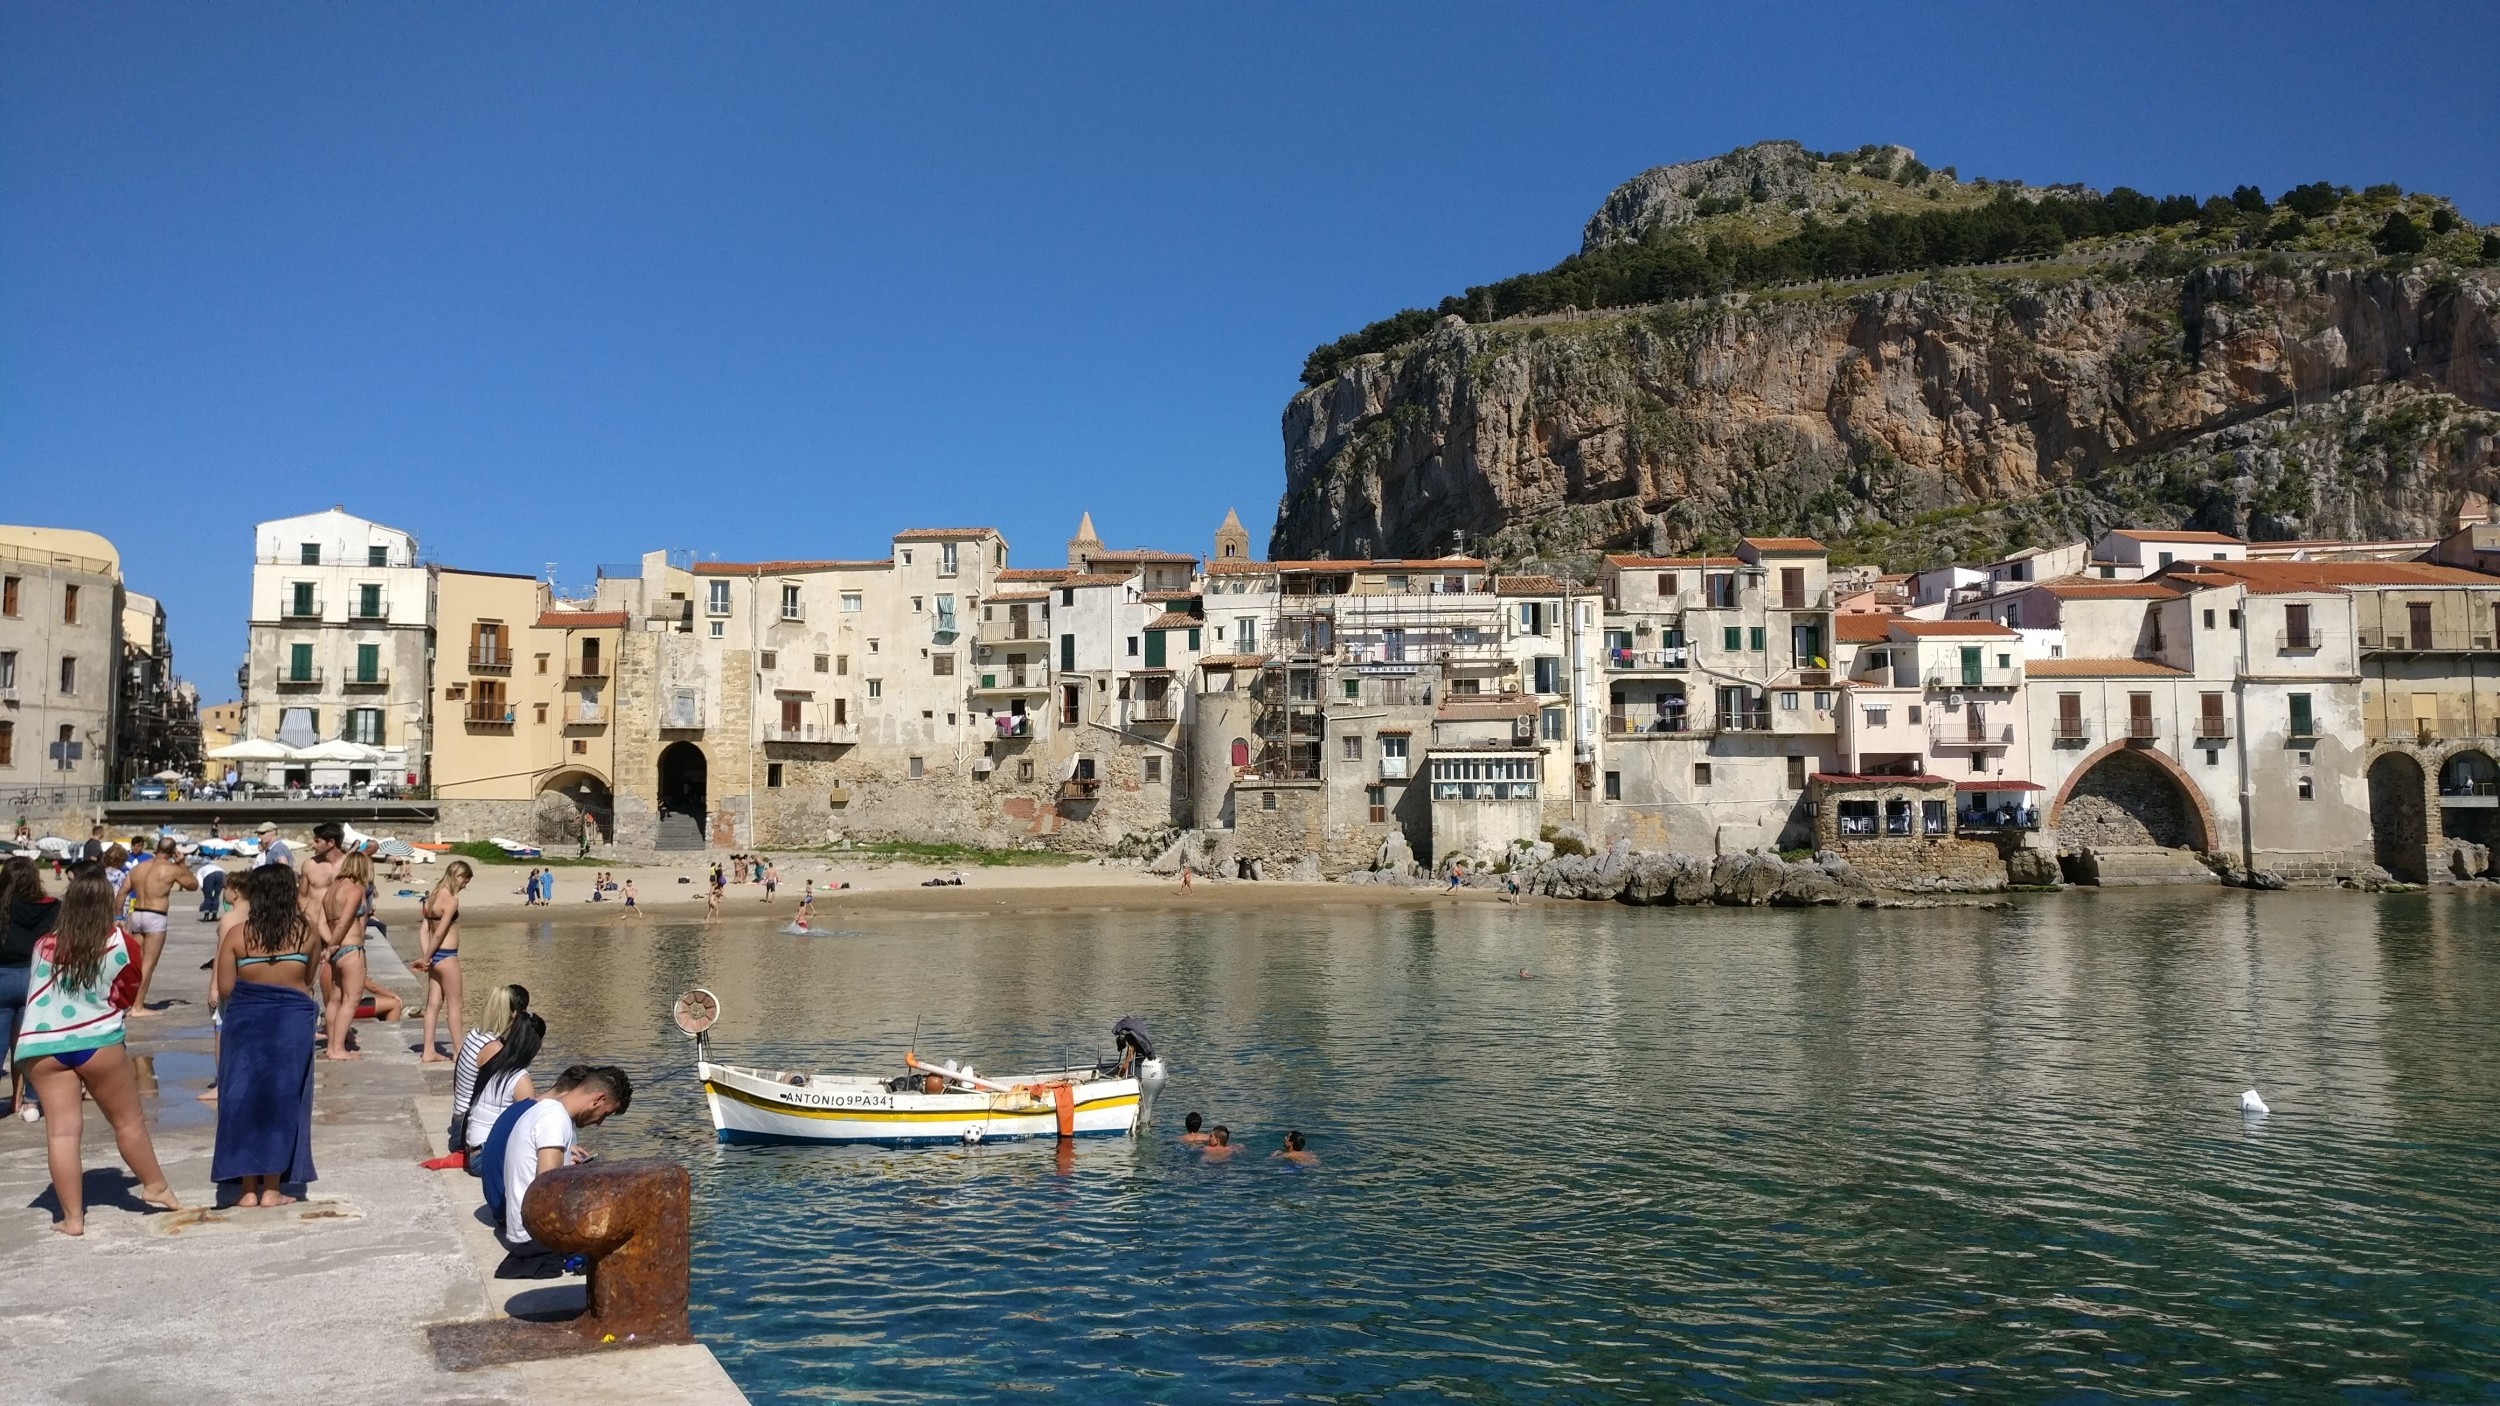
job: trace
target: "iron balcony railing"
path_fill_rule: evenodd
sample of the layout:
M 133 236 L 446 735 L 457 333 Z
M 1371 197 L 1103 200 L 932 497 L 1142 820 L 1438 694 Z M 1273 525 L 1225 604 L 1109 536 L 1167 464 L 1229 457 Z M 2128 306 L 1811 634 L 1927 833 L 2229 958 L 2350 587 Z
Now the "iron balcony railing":
M 318 592 L 303 597 L 290 592 L 284 599 L 279 613 L 282 619 L 319 619 L 323 613 L 323 602 Z
M 2227 717 L 2216 715 L 2200 715 L 2193 729 L 2194 737 L 2199 741 L 2227 741 L 2234 735 L 2231 722 Z
M 1959 817 L 1958 828 L 1965 832 L 2035 831 L 2040 828 L 2040 817 L 2036 808 L 2008 812 L 2004 810 L 1963 812 Z
M 467 660 L 469 668 L 474 671 L 485 671 L 508 672 L 513 666 L 513 655 L 510 651 L 473 649 L 468 653 Z
M 2357 643 L 2361 649 L 2409 652 L 2457 652 L 2486 651 L 2493 648 L 2494 636 L 2489 632 L 2434 628 L 2429 630 L 2400 629 L 2383 631 L 2362 630 L 2357 633 Z
M 2313 629 L 2297 632 L 2286 630 L 2277 632 L 2276 639 L 2277 652 L 2282 654 L 2303 653 L 2315 653 L 2322 647 L 2323 637 L 2321 633 Z
M 1605 732 L 1610 737 L 1684 737 L 1709 734 L 1712 730 L 1705 715 L 1698 712 L 1668 713 L 1644 713 L 1610 712 L 1605 715 Z
M 567 679 L 603 679 L 609 676 L 608 663 L 602 659 L 573 659 L 568 661 L 566 675 Z
M 495 704 L 482 706 L 473 702 L 464 710 L 463 719 L 468 724 L 485 727 L 509 727 L 514 724 L 515 718 L 514 710 L 508 705 Z
M 343 688 L 360 689 L 388 687 L 391 673 L 386 666 L 367 670 L 351 670 L 344 672 L 339 682 Z
M 1170 723 L 1178 720 L 1180 709 L 1176 700 L 1166 699 L 1151 699 L 1147 700 L 1131 700 L 1128 706 L 1128 716 L 1132 723 Z
M 2444 797 L 2487 796 L 2500 795 L 2500 780 L 2452 780 L 2443 778 L 2439 784 L 2439 794 Z
M 1975 728 L 1962 724 L 1929 724 L 1930 745 L 1953 747 L 2000 747 L 2014 742 L 2014 726 L 2010 723 L 1985 725 Z
M 1067 778 L 1061 782 L 1058 789 L 1059 799 L 1069 801 L 1094 799 L 1099 793 L 1100 781 L 1097 777 Z
M 2051 733 L 2053 744 L 2061 746 L 2074 746 L 2087 744 L 2091 738 L 2091 728 L 2089 723 L 2080 719 L 2060 718 L 2051 725 Z
M 369 598 L 360 595 L 351 601 L 348 611 L 350 621 L 365 622 L 387 619 L 389 612 L 387 598 L 378 596 Z
M 1689 646 L 1678 645 L 1669 647 L 1639 648 L 1609 647 L 1606 652 L 1606 666 L 1611 670 L 1628 672 L 1660 669 L 1681 670 L 1689 667 Z
M 1015 692 L 1047 692 L 1050 687 L 1050 672 L 1047 666 L 1036 664 L 1021 665 L 982 665 L 975 672 L 974 692 L 1010 693 Z
M 2159 735 L 2157 724 L 2152 717 L 2136 715 L 2130 717 L 2126 725 L 2125 738 L 2129 743 L 2150 743 L 2157 740 Z
M 303 668 L 283 667 L 278 672 L 275 679 L 276 686 L 282 688 L 310 688 L 321 686 L 325 671 L 318 667 Z
M 1379 775 L 1382 780 L 1401 780 L 1408 779 L 1410 775 L 1410 757 L 1403 755 L 1385 755 L 1379 758 Z

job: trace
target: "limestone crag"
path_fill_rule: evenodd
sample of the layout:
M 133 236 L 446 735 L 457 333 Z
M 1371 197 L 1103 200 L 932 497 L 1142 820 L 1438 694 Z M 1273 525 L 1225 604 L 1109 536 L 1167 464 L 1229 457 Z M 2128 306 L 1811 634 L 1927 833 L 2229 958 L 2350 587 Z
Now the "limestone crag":
M 1286 483 L 1269 552 L 1279 558 L 1426 555 L 1463 545 L 1513 559 L 1607 548 L 1666 551 L 1772 531 L 1812 534 L 1899 568 L 2127 525 L 2187 525 L 2266 537 L 2430 536 L 2445 531 L 2468 495 L 2500 496 L 2500 275 L 2425 265 L 2404 272 L 2322 256 L 2159 273 L 2152 264 L 2111 263 L 2002 278 L 1949 277 L 1862 291 L 1738 294 L 1686 304 L 1469 325 L 1451 316 L 1417 342 L 1352 360 L 1285 410 Z
M 1719 208 L 1762 201 L 1827 211 L 1845 207 L 1852 190 L 1850 183 L 1792 141 L 1765 141 L 1709 159 L 1652 167 L 1617 187 L 1585 225 L 1582 247 L 1584 253 L 1684 226 Z M 1908 147 L 1889 146 L 1869 150 L 1868 157 L 1886 171 L 1916 159 Z

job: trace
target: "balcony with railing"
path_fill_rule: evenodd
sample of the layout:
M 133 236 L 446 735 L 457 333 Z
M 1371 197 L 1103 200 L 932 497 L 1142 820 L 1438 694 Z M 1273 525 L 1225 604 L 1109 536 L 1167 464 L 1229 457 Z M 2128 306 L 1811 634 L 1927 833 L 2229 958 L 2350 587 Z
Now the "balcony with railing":
M 274 679 L 275 686 L 281 689 L 304 689 L 321 687 L 325 672 L 317 666 L 305 667 L 281 666 Z
M 1931 746 L 1954 748 L 1997 748 L 2009 745 L 2015 740 L 2013 723 L 1984 723 L 1975 727 L 1965 723 L 1930 723 L 1928 729 Z
M 1611 738 L 1674 738 L 1707 737 L 1714 731 L 1706 715 L 1695 709 L 1679 712 L 1654 712 L 1610 711 L 1605 714 L 1604 733 Z
M 856 745 L 858 738 L 857 724 L 823 724 L 803 720 L 795 726 L 775 725 L 764 729 L 763 740 L 769 743 L 788 745 Z
M 502 730 L 511 728 L 515 721 L 515 710 L 506 703 L 472 701 L 463 711 L 462 720 L 472 728 Z
M 2158 741 L 2159 733 L 2157 723 L 2150 715 L 2130 715 L 2125 725 L 2124 740 L 2131 746 L 2149 746 Z
M 288 592 L 283 599 L 279 613 L 280 618 L 288 620 L 319 620 L 323 614 L 323 601 L 319 592 L 302 593 Z
M 2473 778 L 2443 777 L 2439 784 L 2439 804 L 2444 807 L 2463 807 L 2467 808 L 2500 807 L 2500 780 Z
M 1178 700 L 1167 697 L 1150 699 L 1132 699 L 1127 704 L 1127 716 L 1131 724 L 1163 725 L 1178 721 L 1181 709 Z
M 2040 827 L 2040 812 L 2035 808 L 2005 806 L 1989 810 L 1971 810 L 1962 812 L 1958 818 L 1958 830 L 1965 834 L 1978 834 L 2037 831 Z
M 1658 671 L 1682 671 L 1689 667 L 1689 647 L 1684 645 L 1655 647 L 1609 647 L 1606 651 L 1606 667 L 1610 672 L 1631 673 Z
M 2314 629 L 2295 631 L 2286 629 L 2276 632 L 2276 653 L 2281 654 L 2313 654 L 2321 650 L 2324 640 L 2322 633 Z
M 381 594 L 367 595 L 360 593 L 350 603 L 347 614 L 349 621 L 361 623 L 387 620 L 389 613 L 387 597 Z
M 2089 745 L 2093 730 L 2088 722 L 2079 718 L 2060 717 L 2050 725 L 2052 745 L 2060 747 L 2079 747 Z
M 1097 798 L 1101 784 L 1099 778 L 1089 777 L 1072 777 L 1064 780 L 1059 784 L 1057 795 L 1060 801 L 1090 801 Z
M 997 714 L 992 716 L 995 736 L 1000 740 L 1012 740 L 1029 739 L 1035 734 L 1035 714 Z
M 468 668 L 474 672 L 508 672 L 513 668 L 514 656 L 510 651 L 498 649 L 471 649 L 467 656 Z
M 1767 708 L 1721 711 L 1718 718 L 1718 730 L 1725 732 L 1769 731 L 1771 727 L 1771 711 Z
M 610 672 L 607 661 L 599 658 L 568 658 L 565 677 L 568 681 L 577 680 L 595 681 L 607 679 Z
M 2492 632 L 2447 628 L 2376 630 L 2358 631 L 2357 644 L 2364 651 L 2427 653 L 2459 653 L 2491 650 L 2495 645 Z
M 339 681 L 341 688 L 354 690 L 386 688 L 390 680 L 390 670 L 385 666 L 368 669 L 351 669 L 344 672 Z
M 2199 716 L 2192 730 L 2194 738 L 2198 743 L 2216 743 L 2230 740 L 2234 734 L 2230 719 L 2222 715 L 2205 714 Z
M 1021 664 L 978 665 L 974 672 L 972 692 L 976 694 L 990 694 L 1047 693 L 1051 687 L 1049 666 L 1038 663 Z
M 596 704 L 579 704 L 561 715 L 562 725 L 569 728 L 594 728 L 606 726 L 607 718 L 604 708 Z
M 1379 758 L 1379 777 L 1383 780 L 1404 780 L 1410 777 L 1410 757 L 1403 755 L 1385 755 Z
M 994 618 L 984 618 L 977 622 L 974 632 L 976 642 L 985 644 L 1044 643 L 1050 638 L 1050 626 L 1046 614 L 1035 610 L 1020 620 L 1011 615 L 1002 614 Z

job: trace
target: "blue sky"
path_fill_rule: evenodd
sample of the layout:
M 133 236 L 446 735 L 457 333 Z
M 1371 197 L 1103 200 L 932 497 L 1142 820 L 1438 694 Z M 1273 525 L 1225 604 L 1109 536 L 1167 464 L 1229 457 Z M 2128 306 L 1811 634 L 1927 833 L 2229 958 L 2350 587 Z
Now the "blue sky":
M 75 5 L 0 6 L 0 469 L 9 520 L 103 530 L 121 543 L 131 584 L 167 599 L 181 670 L 223 698 L 241 651 L 251 522 L 335 504 L 410 529 L 443 562 L 585 580 L 593 566 L 664 545 L 727 558 L 873 555 L 903 525 L 996 524 L 1027 564 L 1056 560 L 1080 509 L 1114 542 L 1200 550 L 1228 506 L 1264 541 L 1282 479 L 1278 418 L 1307 350 L 1378 315 L 1563 257 L 1608 189 L 1644 167 L 1783 136 L 1823 149 L 1890 140 L 1972 175 L 2190 191 L 2387 180 L 2452 195 L 2474 220 L 2500 221 L 2500 109 L 2480 56 L 2500 52 L 2500 6 L 2096 5 L 2033 20 L 2006 6 L 1591 6 Z

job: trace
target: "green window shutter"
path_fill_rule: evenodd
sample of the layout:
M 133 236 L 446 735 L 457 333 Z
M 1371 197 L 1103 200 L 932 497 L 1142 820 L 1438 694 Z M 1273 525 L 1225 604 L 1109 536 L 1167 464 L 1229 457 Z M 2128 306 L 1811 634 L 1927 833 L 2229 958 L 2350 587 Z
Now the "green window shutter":
M 1187 648 L 1194 652 L 1201 649 L 1201 630 L 1197 627 L 1192 627 L 1187 632 Z
M 374 644 L 358 644 L 356 661 L 357 681 L 365 683 L 376 682 L 379 674 L 379 646 Z
M 1728 626 L 1723 629 L 1723 648 L 1730 652 L 1741 651 L 1743 642 L 1741 626 Z
M 381 613 L 382 590 L 379 585 L 367 584 L 360 587 L 360 616 L 369 619 L 378 617 Z
M 311 680 L 313 667 L 313 646 L 309 643 L 295 643 L 290 646 L 289 677 L 300 682 Z
M 2290 730 L 2294 737 L 2315 737 L 2310 694 L 2294 694 L 2289 696 L 2290 720 Z
M 1359 698 L 1359 678 L 1349 677 L 1343 680 L 1343 690 L 1345 698 L 1349 700 L 1355 700 Z
M 1748 629 L 1748 647 L 1751 652 L 1763 652 L 1766 646 L 1765 641 L 1765 627 L 1755 626 Z
M 1982 652 L 1979 646 L 1965 646 L 1960 648 L 1961 681 L 1964 685 L 1975 686 L 1982 682 Z
M 312 615 L 314 608 L 314 584 L 309 582 L 293 583 L 293 605 L 291 613 L 299 617 Z
M 1145 667 L 1152 668 L 1164 667 L 1166 662 L 1166 630 L 1150 630 L 1146 632 Z
M 1060 655 L 1059 668 L 1064 671 L 1073 671 L 1076 667 L 1075 657 L 1076 653 L 1076 642 L 1074 634 L 1061 634 L 1060 639 Z

